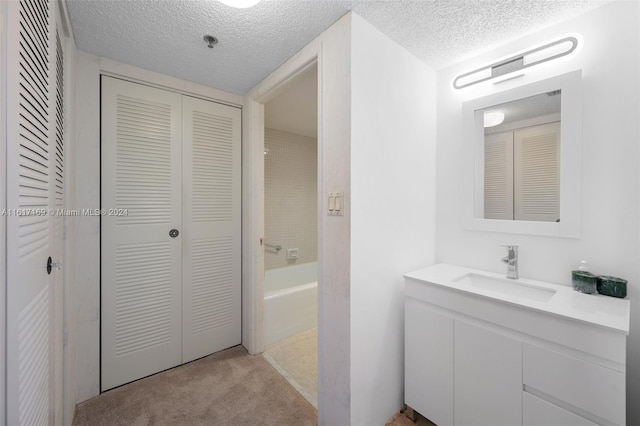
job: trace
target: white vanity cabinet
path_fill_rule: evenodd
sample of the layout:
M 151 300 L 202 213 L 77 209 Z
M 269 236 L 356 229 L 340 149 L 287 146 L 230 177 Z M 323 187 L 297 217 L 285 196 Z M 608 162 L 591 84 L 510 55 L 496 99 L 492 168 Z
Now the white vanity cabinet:
M 434 311 L 420 301 L 408 297 L 405 307 L 406 340 L 405 357 L 405 403 L 438 425 L 500 425 L 511 426 L 522 423 L 522 345 L 513 339 Z
M 438 425 L 591 425 L 598 424 L 625 425 L 625 397 L 626 337 L 628 333 L 629 301 L 591 295 L 578 294 L 570 288 L 545 283 L 555 294 L 547 301 L 531 301 L 490 291 L 466 288 L 456 278 L 468 273 L 468 269 L 449 265 L 438 265 L 406 275 L 405 328 L 405 401 L 407 405 Z M 559 312 L 559 303 L 571 305 L 563 312 Z

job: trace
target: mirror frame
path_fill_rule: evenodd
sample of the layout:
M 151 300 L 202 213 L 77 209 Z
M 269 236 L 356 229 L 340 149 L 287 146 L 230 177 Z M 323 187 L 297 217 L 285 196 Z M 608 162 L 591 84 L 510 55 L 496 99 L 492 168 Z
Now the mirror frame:
M 582 70 L 577 70 L 547 79 L 509 89 L 462 103 L 463 154 L 465 197 L 464 228 L 469 230 L 574 238 L 579 238 L 581 226 L 582 140 Z M 484 219 L 484 125 L 476 111 L 555 90 L 562 90 L 561 107 L 560 185 L 560 222 L 548 222 Z

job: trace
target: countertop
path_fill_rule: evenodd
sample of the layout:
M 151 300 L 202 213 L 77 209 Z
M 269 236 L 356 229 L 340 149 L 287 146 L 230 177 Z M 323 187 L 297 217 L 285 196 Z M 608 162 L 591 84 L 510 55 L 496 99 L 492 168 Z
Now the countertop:
M 630 303 L 629 299 L 623 299 L 597 294 L 584 294 L 576 291 L 570 286 L 556 284 L 521 278 L 514 280 L 514 286 L 518 283 L 552 290 L 556 293 L 547 301 L 539 301 L 502 293 L 503 292 L 476 287 L 466 283 L 454 281 L 467 274 L 472 273 L 503 280 L 506 275 L 449 264 L 438 264 L 406 274 L 405 278 L 415 280 L 425 284 L 438 286 L 518 306 L 533 310 L 588 323 L 628 335 L 630 318 Z

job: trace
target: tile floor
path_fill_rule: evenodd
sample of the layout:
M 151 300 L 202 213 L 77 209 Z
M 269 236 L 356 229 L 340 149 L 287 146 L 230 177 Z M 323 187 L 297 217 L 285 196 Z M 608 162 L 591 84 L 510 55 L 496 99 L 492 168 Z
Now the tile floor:
M 277 370 L 283 375 L 291 385 L 315 407 L 317 408 L 318 388 L 318 375 L 317 377 L 318 366 L 317 327 L 309 330 L 286 339 L 269 346 L 263 354 L 264 358 Z

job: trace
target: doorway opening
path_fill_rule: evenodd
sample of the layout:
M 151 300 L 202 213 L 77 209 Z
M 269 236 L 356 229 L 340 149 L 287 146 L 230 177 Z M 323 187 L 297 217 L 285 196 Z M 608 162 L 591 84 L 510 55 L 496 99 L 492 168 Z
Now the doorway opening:
M 289 81 L 286 89 L 264 104 L 264 230 L 265 239 L 264 265 L 264 356 L 316 409 L 318 396 L 318 228 L 318 82 L 317 63 Z

